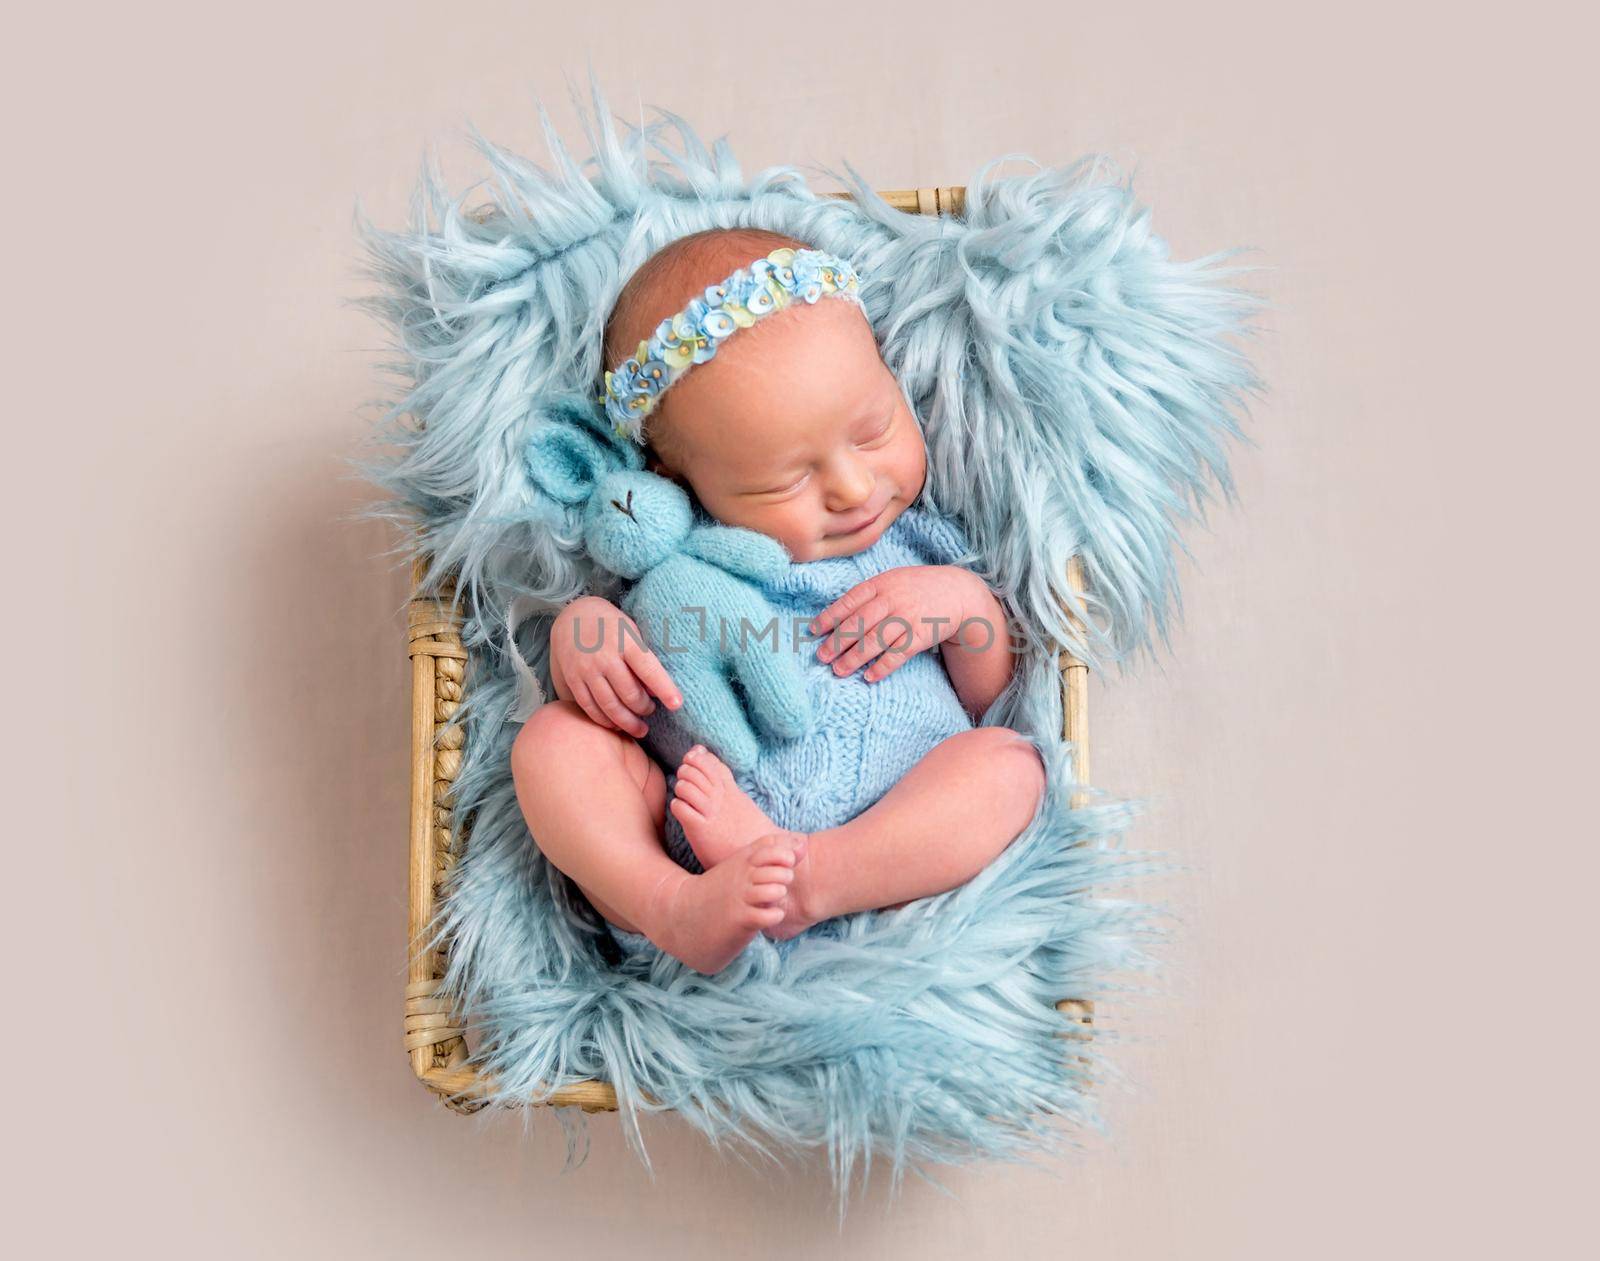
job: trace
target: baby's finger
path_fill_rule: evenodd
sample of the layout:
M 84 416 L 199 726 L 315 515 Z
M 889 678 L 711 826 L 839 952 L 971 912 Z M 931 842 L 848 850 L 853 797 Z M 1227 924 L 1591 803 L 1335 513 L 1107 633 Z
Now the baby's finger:
M 787 887 L 781 884 L 763 883 L 751 886 L 750 900 L 753 904 L 762 905 L 770 905 L 781 903 L 787 896 Z
M 580 680 L 568 680 L 573 694 L 573 699 L 590 719 L 603 729 L 614 730 L 615 726 L 606 715 L 592 696 L 587 685 Z
M 903 618 L 889 618 L 877 623 L 857 642 L 833 662 L 833 668 L 836 675 L 847 675 L 909 637 L 909 630 Z M 899 649 L 895 655 L 904 655 L 904 649 Z
M 841 648 L 852 642 L 889 612 L 888 599 L 884 596 L 875 596 L 840 616 L 831 634 L 824 638 L 822 651 L 825 656 L 836 655 Z
M 644 687 L 672 710 L 680 708 L 683 702 L 682 696 L 663 665 L 654 653 L 628 636 L 624 644 L 623 659 Z
M 651 714 L 656 706 L 629 666 L 621 659 L 613 659 L 603 667 L 603 674 L 620 701 L 636 714 L 642 717 Z
M 618 729 L 639 738 L 649 733 L 646 724 L 620 701 L 608 682 L 603 677 L 591 680 L 589 684 L 590 692 L 599 708 L 609 717 Z
M 908 626 L 905 618 L 885 618 L 873 634 L 883 636 L 883 650 L 878 653 L 864 676 L 870 684 L 896 671 L 924 648 L 929 648 L 925 635 L 918 635 Z
M 830 661 L 842 651 L 863 638 L 869 631 L 891 613 L 891 605 L 887 596 L 879 596 L 868 601 L 859 608 L 846 615 L 837 628 L 823 643 L 818 652 L 819 659 L 825 663 Z
M 863 678 L 869 682 L 877 682 L 891 674 L 917 653 L 914 651 L 902 651 L 891 649 L 875 660 L 863 674 Z
M 867 580 L 849 589 L 819 613 L 810 624 L 811 633 L 820 635 L 833 628 L 844 616 L 858 608 L 872 598 L 876 590 L 871 580 Z

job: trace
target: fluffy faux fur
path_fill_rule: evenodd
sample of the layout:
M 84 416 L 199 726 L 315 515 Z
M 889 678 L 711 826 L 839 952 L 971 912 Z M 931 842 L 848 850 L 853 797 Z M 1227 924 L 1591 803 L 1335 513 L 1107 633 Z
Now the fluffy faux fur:
M 755 225 L 788 233 L 851 259 L 864 274 L 864 308 L 928 440 L 930 499 L 962 522 L 986 566 L 979 570 L 1032 636 L 1011 685 L 985 718 L 1030 732 L 1046 746 L 1051 803 L 1073 793 L 1054 659 L 1061 644 L 1096 664 L 1123 660 L 1164 633 L 1175 607 L 1174 546 L 1213 485 L 1230 494 L 1225 448 L 1252 377 L 1230 336 L 1242 330 L 1250 304 L 1215 261 L 1174 262 L 1128 190 L 1092 161 L 1000 179 L 986 166 L 968 183 L 965 221 L 903 214 L 880 200 L 853 168 L 839 178 L 856 203 L 817 197 L 789 166 L 745 178 L 724 140 L 709 149 L 676 114 L 619 135 L 596 89 L 587 163 L 575 162 L 540 111 L 552 160 L 548 171 L 480 141 L 496 180 L 490 204 L 472 214 L 425 172 L 410 229 L 390 234 L 360 222 L 377 291 L 367 303 L 395 334 L 404 387 L 379 435 L 388 453 L 367 465 L 439 575 L 459 576 L 472 669 L 455 817 L 470 833 L 434 928 L 452 941 L 446 990 L 473 1014 L 477 1057 L 503 1101 L 537 1098 L 576 1078 L 612 1081 L 633 1141 L 639 1111 L 672 1108 L 715 1141 L 738 1139 L 764 1150 L 825 1147 L 840 1187 L 877 1155 L 901 1170 L 979 1155 L 1020 1157 L 1052 1145 L 1067 1132 L 1050 1118 L 1092 1123 L 1096 1046 L 1064 1041 L 1060 997 L 1103 998 L 1138 960 L 1147 912 L 1109 896 L 1140 864 L 1114 844 L 1131 811 L 1099 794 L 1079 810 L 1050 809 L 969 885 L 900 910 L 847 917 L 782 949 L 762 937 L 725 973 L 704 978 L 670 961 L 605 963 L 593 927 L 530 837 L 513 795 L 507 759 L 519 715 L 518 669 L 548 691 L 548 630 L 554 611 L 587 589 L 615 597 L 614 581 L 590 565 L 576 533 L 537 508 L 520 465 L 527 435 L 551 400 L 599 381 L 603 322 L 627 276 L 670 239 L 711 226 Z M 1082 556 L 1091 594 L 1080 605 L 1064 579 L 1070 556 Z

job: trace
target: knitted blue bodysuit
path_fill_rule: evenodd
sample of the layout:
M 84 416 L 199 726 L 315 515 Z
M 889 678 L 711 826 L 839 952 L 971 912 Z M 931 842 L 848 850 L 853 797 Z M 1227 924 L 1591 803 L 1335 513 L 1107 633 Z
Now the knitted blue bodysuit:
M 860 581 L 891 568 L 913 565 L 967 564 L 975 558 L 959 525 L 919 500 L 904 510 L 868 549 L 855 554 L 792 564 L 782 577 L 761 587 L 778 615 L 778 651 L 798 653 L 815 717 L 811 733 L 797 740 L 764 740 L 755 766 L 734 778 L 779 828 L 807 833 L 841 825 L 876 802 L 939 742 L 974 725 L 955 692 L 936 649 L 917 653 L 884 679 L 868 683 L 863 667 L 842 678 L 816 657 L 817 641 L 804 638 L 805 623 Z M 666 772 L 669 801 L 675 781 L 675 769 L 694 742 L 673 713 L 658 705 L 642 743 Z M 664 842 L 669 855 L 691 872 L 702 870 L 676 818 L 667 812 Z M 657 949 L 646 937 L 611 927 L 610 932 L 626 953 Z M 670 674 L 671 654 L 659 654 Z M 797 622 L 803 634 L 797 647 L 794 632 Z M 770 651 L 763 643 L 748 650 Z

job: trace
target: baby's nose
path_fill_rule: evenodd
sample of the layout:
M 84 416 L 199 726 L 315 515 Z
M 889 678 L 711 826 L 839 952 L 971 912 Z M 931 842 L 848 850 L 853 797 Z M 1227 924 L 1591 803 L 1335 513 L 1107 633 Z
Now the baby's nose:
M 848 510 L 859 507 L 870 499 L 874 486 L 874 480 L 869 470 L 863 465 L 857 463 L 840 471 L 830 479 L 828 487 L 828 505 L 835 510 Z

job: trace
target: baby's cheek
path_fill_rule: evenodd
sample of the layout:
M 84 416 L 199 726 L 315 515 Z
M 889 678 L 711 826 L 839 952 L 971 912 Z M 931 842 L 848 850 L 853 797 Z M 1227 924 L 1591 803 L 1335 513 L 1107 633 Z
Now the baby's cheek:
M 800 505 L 785 505 L 785 511 L 773 520 L 771 528 L 765 531 L 781 541 L 793 556 L 799 559 L 813 558 L 811 554 L 818 544 L 821 532 L 815 512 Z
M 730 503 L 721 512 L 713 502 L 705 502 L 706 510 L 722 523 L 750 529 L 776 539 L 797 559 L 808 559 L 818 533 L 814 520 L 802 505 L 794 503 L 753 506 L 747 503 Z
M 909 442 L 905 444 L 897 462 L 898 466 L 896 478 L 908 499 L 913 499 L 920 493 L 926 474 L 926 455 L 920 436 L 913 435 Z

